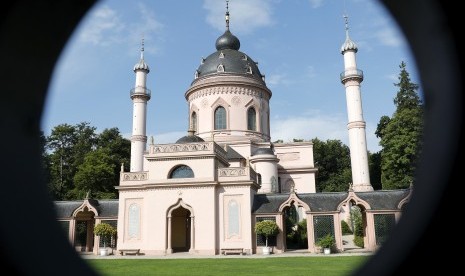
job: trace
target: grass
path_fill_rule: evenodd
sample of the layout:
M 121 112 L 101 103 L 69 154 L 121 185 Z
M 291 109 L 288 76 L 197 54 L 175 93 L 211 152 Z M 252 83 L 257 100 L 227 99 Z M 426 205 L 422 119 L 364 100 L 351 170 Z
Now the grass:
M 363 256 L 343 256 L 339 257 L 309 257 L 257 258 L 239 259 L 241 258 L 206 258 L 184 259 L 90 259 L 86 261 L 100 274 L 104 276 L 119 275 L 129 276 L 132 275 L 187 275 L 191 276 L 198 275 L 232 275 L 236 276 L 243 275 L 277 275 L 281 276 L 288 275 L 323 275 L 327 276 L 334 275 L 347 275 L 363 263 L 369 257 Z

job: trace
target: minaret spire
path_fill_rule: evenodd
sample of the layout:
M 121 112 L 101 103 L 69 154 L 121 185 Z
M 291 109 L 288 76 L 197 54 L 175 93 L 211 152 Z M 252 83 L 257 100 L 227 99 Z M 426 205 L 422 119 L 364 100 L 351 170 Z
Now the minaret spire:
M 226 0 L 226 11 L 225 16 L 226 26 L 226 30 L 229 30 L 229 0 Z
M 374 190 L 370 182 L 366 136 L 366 125 L 363 116 L 361 93 L 360 85 L 363 80 L 363 71 L 357 68 L 356 60 L 357 46 L 349 37 L 348 29 L 348 16 L 344 14 L 346 38 L 341 48 L 341 53 L 344 57 L 344 70 L 340 75 L 342 84 L 345 86 L 348 117 L 348 122 L 347 126 L 349 135 L 349 144 L 351 161 L 352 179 L 352 189 L 356 192 L 364 192 Z
M 151 91 L 146 87 L 147 76 L 150 71 L 149 67 L 144 60 L 144 39 L 142 38 L 141 44 L 140 59 L 138 63 L 136 63 L 133 70 L 135 74 L 135 86 L 130 92 L 130 97 L 133 103 L 133 124 L 131 140 L 131 149 L 130 172 L 136 172 L 143 171 L 144 154 L 147 140 L 146 131 L 146 123 L 147 103 L 151 97 Z

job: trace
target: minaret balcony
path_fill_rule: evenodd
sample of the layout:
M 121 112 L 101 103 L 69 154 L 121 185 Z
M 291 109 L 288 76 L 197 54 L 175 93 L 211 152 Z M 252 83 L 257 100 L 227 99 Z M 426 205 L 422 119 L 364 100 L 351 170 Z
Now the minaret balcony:
M 130 90 L 130 95 L 131 99 L 135 97 L 144 97 L 150 99 L 151 97 L 151 90 L 145 87 L 138 86 Z
M 355 79 L 359 81 L 360 83 L 363 79 L 363 71 L 359 69 L 348 69 L 341 73 L 340 76 L 341 82 L 344 83 L 349 80 L 351 79 Z

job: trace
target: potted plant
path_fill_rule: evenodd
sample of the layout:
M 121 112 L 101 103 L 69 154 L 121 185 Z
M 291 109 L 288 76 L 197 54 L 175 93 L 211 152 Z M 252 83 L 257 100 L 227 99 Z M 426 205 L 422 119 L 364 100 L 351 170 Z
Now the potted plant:
M 107 240 L 116 234 L 116 228 L 111 225 L 107 223 L 98 223 L 94 228 L 94 234 L 102 239 L 104 244 L 103 248 L 100 248 L 100 255 L 104 256 L 108 255 L 108 248 L 106 248 L 106 244 Z
M 268 239 L 270 236 L 274 236 L 278 234 L 279 232 L 279 228 L 275 221 L 269 220 L 262 220 L 264 221 L 257 222 L 255 226 L 255 232 L 259 235 L 263 235 L 265 238 L 265 248 L 263 248 L 263 254 L 266 255 L 270 254 L 270 249 L 268 246 Z
M 316 243 L 316 245 L 321 247 L 324 251 L 324 254 L 329 254 L 331 253 L 331 249 L 335 244 L 335 240 L 333 236 L 334 235 L 328 234 L 320 238 Z

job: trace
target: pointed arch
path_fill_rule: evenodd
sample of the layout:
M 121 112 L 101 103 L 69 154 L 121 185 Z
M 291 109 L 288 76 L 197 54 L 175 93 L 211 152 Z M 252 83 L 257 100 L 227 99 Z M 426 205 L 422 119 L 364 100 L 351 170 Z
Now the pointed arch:
M 182 198 L 179 198 L 177 202 L 169 207 L 168 206 L 167 213 L 167 217 L 171 217 L 173 211 L 180 207 L 181 207 L 188 210 L 190 212 L 190 216 L 193 217 L 194 217 L 194 211 L 192 207 L 188 204 L 184 202 Z
M 306 212 L 310 212 L 311 211 L 310 206 L 300 199 L 295 193 L 291 193 L 286 201 L 285 201 L 279 206 L 278 210 L 281 214 L 283 212 L 286 207 L 290 207 L 292 205 L 296 205 L 303 208 Z
M 257 113 L 254 107 L 249 107 L 247 111 L 247 130 L 256 131 L 257 129 Z
M 411 188 L 409 192 L 399 203 L 398 202 L 397 208 L 401 210 L 403 209 L 403 208 L 409 201 L 413 190 Z
M 179 198 L 177 202 L 169 207 L 168 207 L 166 215 L 166 219 L 167 221 L 166 226 L 166 230 L 168 234 L 166 238 L 166 252 L 171 254 L 177 245 L 173 243 L 173 235 L 172 231 L 175 231 L 172 224 L 176 222 L 176 217 L 173 217 L 173 212 L 180 209 L 185 209 L 189 213 L 185 213 L 188 217 L 186 224 L 183 226 L 188 230 L 184 234 L 188 235 L 185 241 L 184 246 L 186 246 L 189 252 L 195 252 L 195 220 L 194 211 L 192 207 L 188 204 L 184 202 L 182 198 Z
M 354 202 L 355 204 L 353 205 L 359 205 L 363 206 L 366 210 L 370 210 L 371 208 L 371 206 L 364 200 L 358 197 L 355 192 L 351 191 L 349 191 L 347 198 L 342 201 L 338 206 L 336 210 L 340 210 L 342 207 L 344 205 L 350 202 Z
M 80 212 L 92 212 L 96 215 L 94 216 L 98 216 L 99 214 L 96 208 L 90 203 L 88 199 L 85 199 L 83 203 L 77 208 L 73 211 L 72 216 L 75 217 Z
M 246 110 L 247 125 L 247 129 L 253 131 L 261 131 L 261 122 L 260 124 L 261 113 L 260 104 L 254 99 L 249 100 L 244 106 Z

